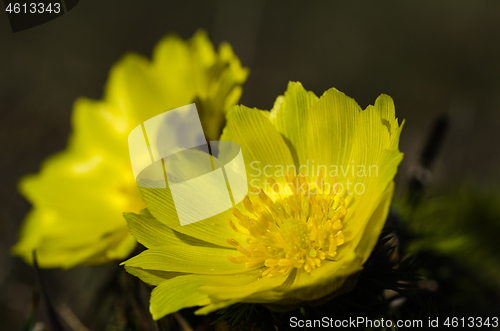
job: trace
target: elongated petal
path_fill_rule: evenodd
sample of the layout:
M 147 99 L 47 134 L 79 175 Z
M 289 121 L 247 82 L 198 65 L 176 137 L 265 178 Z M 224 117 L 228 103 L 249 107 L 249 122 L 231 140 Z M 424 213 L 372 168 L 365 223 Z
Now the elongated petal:
M 307 160 L 309 147 L 307 142 L 308 128 L 307 124 L 309 119 L 310 108 L 318 101 L 318 97 L 312 92 L 306 91 L 300 83 L 296 82 L 290 82 L 284 95 L 277 98 L 273 108 L 268 115 L 271 122 L 282 135 L 290 150 L 297 168 L 302 164 L 306 164 Z
M 375 245 L 387 218 L 387 217 L 394 192 L 394 182 L 390 182 L 382 196 L 380 203 L 374 211 L 366 225 L 362 236 L 358 236 L 353 242 L 356 246 L 355 252 L 361 259 L 363 264 L 368 258 Z
M 216 303 L 212 303 L 201 308 L 195 311 L 195 315 L 206 315 L 208 314 L 227 307 L 238 302 L 240 300 L 236 299 L 231 299 L 233 300 L 229 300 Z
M 127 221 L 131 234 L 142 244 L 148 248 L 162 246 L 188 245 L 210 247 L 216 248 L 217 246 L 193 237 L 177 232 L 173 230 L 165 224 L 159 221 L 146 209 L 143 209 L 140 214 L 129 213 L 125 213 L 124 216 Z
M 150 301 L 150 311 L 154 319 L 157 320 L 166 315 L 184 308 L 196 306 L 207 305 L 210 303 L 208 296 L 204 293 L 198 291 L 199 286 L 204 283 L 204 278 L 193 275 L 186 275 L 173 278 L 162 283 L 153 290 Z
M 394 113 L 394 105 L 390 97 L 382 95 L 377 100 L 374 106 L 370 106 L 359 114 L 356 129 L 356 134 L 353 144 L 353 151 L 351 157 L 350 168 L 343 180 L 352 182 L 351 193 L 346 199 L 351 212 L 346 221 L 350 230 L 345 232 L 346 240 L 356 237 L 360 230 L 364 229 L 373 212 L 379 204 L 385 189 L 393 179 L 403 156 L 398 149 L 399 136 L 402 128 L 398 123 Z
M 283 284 L 286 280 L 287 276 L 272 278 L 264 277 L 260 279 L 260 273 L 257 275 L 253 274 L 247 275 L 240 275 L 237 277 L 245 277 L 251 280 L 247 283 L 239 284 L 236 286 L 226 286 L 226 284 L 212 284 L 208 283 L 199 289 L 202 291 L 208 293 L 212 301 L 216 303 L 232 299 L 237 299 L 246 302 L 271 302 L 281 298 L 279 297 L 273 296 L 271 292 L 266 292 Z
M 180 272 L 202 274 L 233 274 L 248 271 L 243 264 L 234 264 L 227 259 L 227 255 L 235 255 L 236 250 L 217 248 L 190 246 L 186 245 L 184 246 L 177 246 L 155 247 L 149 249 L 123 263 L 127 266 L 153 270 Z
M 146 283 L 155 286 L 159 285 L 166 280 L 174 278 L 179 276 L 186 275 L 186 273 L 173 272 L 169 272 L 157 270 L 152 270 L 133 267 L 125 266 L 126 271 L 131 274 L 139 278 Z
M 181 226 L 169 188 L 163 189 L 151 189 L 141 188 L 143 198 L 147 205 L 148 209 L 155 218 L 165 224 L 172 229 L 178 232 L 219 246 L 228 247 L 233 247 L 227 243 L 227 239 L 232 238 L 236 240 L 243 240 L 243 236 L 231 230 L 228 223 L 228 218 L 232 217 L 231 210 L 226 210 L 221 213 L 194 223 Z M 192 199 L 191 195 L 187 192 L 181 192 L 177 198 L 180 203 L 184 199 Z M 193 210 L 193 215 L 196 215 L 197 210 Z
M 140 214 L 128 213 L 123 213 L 131 233 L 140 243 L 147 247 L 166 246 L 180 244 L 184 243 L 176 237 L 174 231 L 164 224 L 153 217 L 146 208 Z
M 356 124 L 358 119 L 358 115 L 361 110 L 358 104 L 352 99 L 336 89 L 330 89 L 321 96 L 318 102 L 314 103 L 309 112 L 309 119 L 307 123 L 307 139 L 309 167 L 313 164 L 320 165 L 346 165 L 350 163 L 356 131 Z M 310 174 L 316 177 L 316 173 Z
M 224 130 L 221 140 L 236 142 L 242 149 L 248 179 L 250 187 L 264 187 L 265 185 L 267 176 L 272 176 L 277 169 L 281 169 L 282 173 L 287 170 L 287 166 L 293 166 L 294 164 L 290 151 L 282 137 L 265 114 L 260 110 L 248 108 L 243 106 L 235 106 L 227 113 L 227 125 Z M 279 178 L 284 182 L 284 177 Z
M 159 319 L 165 315 L 187 307 L 207 305 L 211 303 L 210 295 L 200 289 L 205 285 L 218 286 L 225 286 L 235 288 L 248 284 L 252 284 L 256 281 L 255 273 L 250 273 L 250 275 L 242 274 L 238 276 L 218 275 L 182 275 L 165 281 L 153 290 L 150 302 L 151 303 L 150 310 L 154 319 Z M 218 304 L 218 307 L 226 306 L 234 302 L 232 299 Z

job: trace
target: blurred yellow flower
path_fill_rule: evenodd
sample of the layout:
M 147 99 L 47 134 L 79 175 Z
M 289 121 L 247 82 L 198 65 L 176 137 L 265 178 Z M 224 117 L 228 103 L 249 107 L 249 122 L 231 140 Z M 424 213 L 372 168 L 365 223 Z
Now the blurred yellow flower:
M 348 287 L 346 280 L 360 270 L 372 251 L 386 219 L 394 188 L 393 179 L 403 155 L 398 150 L 401 127 L 396 119 L 392 98 L 382 94 L 373 105 L 362 111 L 353 99 L 334 89 L 327 90 L 321 98 L 305 90 L 300 83 L 290 83 L 284 96 L 280 96 L 270 112 L 238 106 L 231 107 L 227 116 L 228 120 L 221 139 L 238 143 L 243 152 L 250 192 L 243 201 L 230 210 L 196 223 L 180 226 L 170 192 L 166 189 L 141 189 L 148 208 L 139 214 L 125 213 L 132 235 L 149 249 L 123 263 L 128 272 L 157 287 L 152 292 L 150 309 L 155 320 L 185 307 L 202 306 L 196 313 L 205 314 L 238 302 L 263 303 L 273 310 L 283 310 L 308 302 L 323 300 L 338 294 Z
M 136 212 L 145 207 L 133 177 L 128 150 L 128 133 L 137 125 L 158 114 L 193 102 L 197 104 L 206 135 L 211 140 L 217 140 L 224 124 L 225 110 L 238 101 L 242 91 L 241 87 L 248 74 L 248 70 L 243 68 L 229 45 L 224 43 L 215 51 L 205 32 L 199 31 L 187 42 L 174 35 L 170 35 L 161 40 L 154 50 L 152 61 L 138 54 L 127 54 L 112 68 L 102 101 L 80 99 L 75 103 L 73 115 L 73 132 L 66 150 L 48 159 L 43 165 L 39 174 L 27 176 L 20 183 L 20 191 L 35 206 L 27 216 L 22 228 L 19 241 L 13 248 L 14 253 L 31 262 L 32 251 L 36 249 L 39 266 L 44 267 L 57 267 L 68 268 L 77 265 L 92 265 L 127 257 L 136 245 L 135 239 L 130 235 L 122 214 L 126 211 Z

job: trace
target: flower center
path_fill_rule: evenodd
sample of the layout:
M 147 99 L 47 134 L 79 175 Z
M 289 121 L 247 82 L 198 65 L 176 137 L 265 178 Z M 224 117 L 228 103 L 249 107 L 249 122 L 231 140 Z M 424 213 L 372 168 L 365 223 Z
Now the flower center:
M 344 244 L 344 237 L 342 232 L 343 220 L 347 212 L 345 202 L 341 196 L 336 194 L 337 182 L 336 177 L 332 178 L 332 186 L 326 185 L 321 174 L 318 175 L 316 183 L 310 184 L 302 173 L 296 176 L 287 174 L 286 194 L 279 190 L 279 186 L 270 176 L 267 180 L 273 190 L 272 198 L 261 189 L 252 189 L 251 193 L 258 197 L 252 202 L 248 195 L 243 199 L 243 204 L 246 210 L 251 216 L 244 215 L 238 208 L 233 208 L 232 212 L 237 222 L 243 229 L 237 227 L 233 220 L 229 219 L 229 224 L 234 231 L 248 236 L 246 246 L 231 238 L 226 241 L 235 247 L 243 255 L 237 256 L 228 255 L 228 259 L 234 263 L 245 263 L 247 268 L 252 268 L 257 266 L 266 267 L 262 272 L 263 276 L 272 277 L 287 274 L 294 268 L 302 268 L 308 273 L 321 266 L 323 260 L 333 260 L 337 253 L 337 246 Z

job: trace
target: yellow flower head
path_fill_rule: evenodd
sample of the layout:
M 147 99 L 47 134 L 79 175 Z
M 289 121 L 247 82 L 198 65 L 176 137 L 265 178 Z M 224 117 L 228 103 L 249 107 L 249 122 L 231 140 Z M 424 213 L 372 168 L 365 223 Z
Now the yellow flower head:
M 152 61 L 138 54 L 128 54 L 115 65 L 111 71 L 103 100 L 99 101 L 81 99 L 76 102 L 73 115 L 73 132 L 67 149 L 47 160 L 39 174 L 25 177 L 20 184 L 20 190 L 34 206 L 26 219 L 21 232 L 20 239 L 13 249 L 14 253 L 31 262 L 32 251 L 36 250 L 39 265 L 43 267 L 60 267 L 67 268 L 81 264 L 86 265 L 103 263 L 113 259 L 123 259 L 132 251 L 136 243 L 135 239 L 130 235 L 122 213 L 126 211 L 137 212 L 145 207 L 135 182 L 130 163 L 128 148 L 128 134 L 135 126 L 156 115 L 171 109 L 196 102 L 207 137 L 216 141 L 223 126 L 225 110 L 238 101 L 241 94 L 241 85 L 246 79 L 248 72 L 244 69 L 228 44 L 222 44 L 216 53 L 205 32 L 199 31 L 187 42 L 174 35 L 170 35 L 161 40 L 154 50 Z
M 401 127 L 396 119 L 392 98 L 382 94 L 373 105 L 362 111 L 355 101 L 334 89 L 327 90 L 320 98 L 305 90 L 300 83 L 290 83 L 284 96 L 279 97 L 270 112 L 235 105 L 228 113 L 227 123 L 221 139 L 239 144 L 243 153 L 250 191 L 243 201 L 230 210 L 196 223 L 180 226 L 169 189 L 141 189 L 148 208 L 139 214 L 125 213 L 132 234 L 149 249 L 124 263 L 128 271 L 155 286 L 151 298 L 151 311 L 155 319 L 185 307 L 204 306 L 196 313 L 205 314 L 238 302 L 262 303 L 275 310 L 281 310 L 307 302 L 315 303 L 340 293 L 348 286 L 346 280 L 358 272 L 371 253 L 385 221 L 394 189 L 393 180 L 402 157 L 398 149 Z

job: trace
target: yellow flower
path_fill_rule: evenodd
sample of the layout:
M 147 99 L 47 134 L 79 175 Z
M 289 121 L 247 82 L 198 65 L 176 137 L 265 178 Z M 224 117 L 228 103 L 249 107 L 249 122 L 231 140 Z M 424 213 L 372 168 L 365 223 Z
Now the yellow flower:
M 238 143 L 242 150 L 251 192 L 233 209 L 196 223 L 180 226 L 169 189 L 140 189 L 148 208 L 139 214 L 125 213 L 132 235 L 149 249 L 123 263 L 128 271 L 157 288 L 152 291 L 150 309 L 155 320 L 185 307 L 204 306 L 196 313 L 205 314 L 238 302 L 263 303 L 277 311 L 298 304 L 325 299 L 341 292 L 348 278 L 358 272 L 370 254 L 383 227 L 393 193 L 393 180 L 402 157 L 398 147 L 401 129 L 396 118 L 392 98 L 382 94 L 373 105 L 362 111 L 354 100 L 334 89 L 327 90 L 320 99 L 304 89 L 300 83 L 290 83 L 284 96 L 280 96 L 270 112 L 238 106 L 230 109 L 221 139 Z
M 196 102 L 207 137 L 213 140 L 217 139 L 223 127 L 225 110 L 238 101 L 242 90 L 241 85 L 246 79 L 248 72 L 243 68 L 229 45 L 223 43 L 216 53 L 204 31 L 199 31 L 187 42 L 174 35 L 170 35 L 161 40 L 154 50 L 152 62 L 138 54 L 127 54 L 112 68 L 102 101 L 80 99 L 75 103 L 73 117 L 73 132 L 66 150 L 48 159 L 43 165 L 40 174 L 24 177 L 20 183 L 20 190 L 34 206 L 24 222 L 19 241 L 13 248 L 14 253 L 31 262 L 32 251 L 36 250 L 39 265 L 43 267 L 59 267 L 68 268 L 79 264 L 90 265 L 127 257 L 136 245 L 135 239 L 130 235 L 122 213 L 126 211 L 137 212 L 145 207 L 135 182 L 130 163 L 127 138 L 130 131 L 140 123 L 164 111 Z

